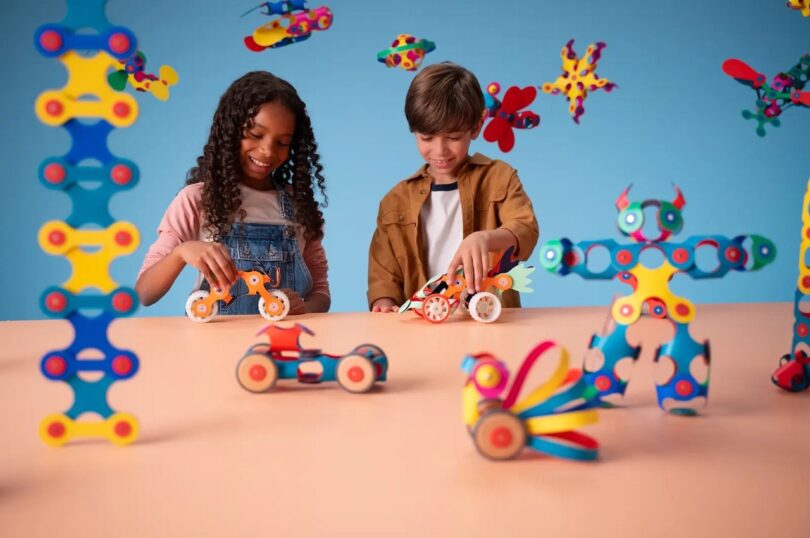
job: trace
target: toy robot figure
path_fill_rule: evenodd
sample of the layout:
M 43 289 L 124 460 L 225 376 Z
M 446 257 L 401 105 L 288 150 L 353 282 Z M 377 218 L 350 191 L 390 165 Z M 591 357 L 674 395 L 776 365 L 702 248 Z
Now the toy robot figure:
M 592 336 L 589 354 L 601 364 L 586 363 L 584 367 L 586 379 L 597 388 L 603 403 L 609 404 L 605 397 L 624 394 L 628 380 L 617 373 L 617 364 L 624 360 L 637 361 L 641 348 L 629 345 L 626 337 L 628 327 L 634 324 L 642 314 L 672 321 L 675 330 L 673 338 L 659 347 L 654 356 L 659 368 L 670 367 L 673 372 L 657 385 L 658 403 L 661 408 L 675 414 L 694 415 L 697 407 L 705 404 L 708 395 L 710 354 L 708 341 L 701 343 L 694 340 L 689 333 L 689 324 L 695 316 L 695 308 L 691 302 L 674 294 L 669 288 L 669 282 L 675 274 L 684 273 L 695 279 L 722 278 L 730 271 L 755 271 L 772 262 L 776 255 L 775 245 L 769 240 L 758 235 L 729 237 L 717 235 L 693 236 L 680 243 L 669 242 L 669 237 L 679 233 L 683 225 L 681 211 L 686 202 L 678 187 L 674 201 L 654 200 L 631 202 L 628 198 L 629 186 L 617 200 L 619 231 L 635 242 L 626 245 L 610 240 L 583 241 L 575 244 L 566 238 L 550 241 L 542 246 L 540 254 L 541 264 L 549 271 L 563 276 L 573 272 L 586 279 L 611 279 L 615 277 L 634 288 L 632 293 L 616 300 L 610 312 L 614 327 L 603 334 Z M 611 262 L 604 271 L 595 272 L 588 268 L 588 254 L 597 247 L 609 249 Z M 697 247 L 713 247 L 717 254 L 717 266 L 711 270 L 702 270 L 695 261 Z M 645 208 L 657 207 L 658 237 L 647 238 L 643 230 Z M 639 260 L 642 252 L 652 249 L 659 251 L 666 258 L 659 267 L 648 267 Z M 702 369 L 706 378 L 700 379 L 695 375 Z

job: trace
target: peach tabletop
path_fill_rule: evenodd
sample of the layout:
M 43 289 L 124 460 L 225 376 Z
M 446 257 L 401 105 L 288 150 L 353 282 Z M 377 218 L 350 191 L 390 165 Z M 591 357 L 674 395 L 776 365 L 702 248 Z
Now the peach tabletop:
M 496 324 L 482 325 L 459 313 L 444 325 L 434 326 L 413 317 L 363 313 L 310 315 L 287 318 L 308 325 L 317 335 L 303 344 L 341 354 L 366 341 L 383 347 L 390 360 L 389 383 L 367 395 L 351 395 L 334 383 L 312 386 L 282 380 L 272 393 L 250 394 L 237 385 L 234 366 L 265 321 L 258 317 L 221 318 L 202 326 L 183 318 L 137 318 L 115 321 L 110 330 L 114 346 L 134 349 L 141 359 L 141 371 L 131 380 L 112 386 L 112 407 L 138 416 L 141 434 L 135 444 L 120 448 L 101 441 L 82 441 L 60 448 L 45 447 L 36 434 L 41 418 L 69 407 L 72 393 L 66 384 L 47 381 L 37 370 L 43 353 L 69 345 L 73 332 L 66 321 L 0 322 L 0 426 L 0 536 L 337 536 L 712 536 L 809 536 L 810 450 L 810 393 L 788 394 L 773 387 L 769 379 L 779 357 L 790 349 L 791 304 L 773 304 L 700 306 L 692 331 L 697 338 L 711 338 L 712 366 L 708 408 L 697 418 L 670 416 L 657 409 L 651 356 L 669 329 L 665 322 L 643 321 L 630 336 L 645 344 L 622 408 L 600 412 L 600 422 L 582 429 L 602 443 L 599 462 L 570 462 L 525 453 L 516 461 L 497 463 L 481 458 L 461 422 L 461 388 L 465 378 L 458 365 L 466 352 L 492 351 L 515 369 L 527 351 L 542 339 L 555 339 L 567 346 L 577 364 L 593 331 L 601 328 L 607 308 L 531 309 L 507 311 Z

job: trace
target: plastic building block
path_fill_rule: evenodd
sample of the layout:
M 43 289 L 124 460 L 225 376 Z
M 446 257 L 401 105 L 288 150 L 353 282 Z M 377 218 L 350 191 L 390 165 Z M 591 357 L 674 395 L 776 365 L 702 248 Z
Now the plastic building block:
M 487 118 L 491 118 L 483 132 L 484 140 L 491 142 L 497 142 L 500 150 L 507 153 L 513 148 L 515 139 L 513 129 L 531 129 L 540 125 L 540 117 L 532 111 L 520 111 L 524 108 L 530 106 L 536 97 L 538 91 L 532 86 L 521 88 L 514 86 L 509 88 L 505 93 L 503 103 L 499 100 L 497 96 L 501 88 L 498 83 L 494 82 L 487 86 L 487 92 L 485 96 L 485 104 L 487 112 Z
M 399 34 L 389 48 L 382 50 L 377 53 L 377 60 L 389 67 L 394 68 L 398 67 L 407 71 L 414 71 L 418 70 L 427 54 L 435 50 L 436 46 L 434 42 L 426 39 L 417 38 L 409 34 Z
M 698 343 L 689 335 L 689 323 L 695 318 L 695 308 L 692 302 L 673 293 L 669 288 L 669 281 L 677 274 L 685 274 L 695 279 L 722 278 L 730 272 L 756 271 L 771 263 L 776 258 L 776 248 L 770 240 L 756 235 L 729 238 L 717 235 L 693 236 L 680 243 L 669 242 L 670 237 L 679 233 L 684 225 L 681 211 L 686 201 L 676 186 L 676 197 L 671 201 L 659 200 L 629 201 L 629 186 L 617 200 L 616 206 L 619 211 L 618 226 L 621 233 L 633 240 L 635 244 L 621 244 L 612 240 L 583 241 L 575 244 L 566 238 L 549 241 L 540 248 L 540 263 L 547 271 L 564 276 L 573 272 L 586 279 L 606 280 L 615 278 L 633 288 L 631 293 L 614 301 L 610 314 L 613 326 L 600 335 L 594 335 L 588 348 L 598 364 L 584 364 L 585 378 L 599 390 L 599 397 L 608 405 L 608 397 L 624 394 L 628 381 L 618 373 L 617 365 L 627 360 L 635 362 L 641 350 L 627 343 L 626 330 L 643 315 L 671 321 L 675 329 L 673 338 L 658 349 L 655 355 L 658 366 L 670 372 L 667 379 L 657 385 L 658 403 L 661 408 L 674 414 L 692 415 L 708 398 L 710 352 L 708 342 Z M 698 247 L 715 250 L 718 264 L 708 271 L 698 267 L 695 258 Z M 610 265 L 603 270 L 594 272 L 589 266 L 588 257 L 596 249 L 606 249 L 610 254 Z M 657 208 L 657 237 L 647 237 L 644 231 L 645 208 Z M 659 267 L 648 267 L 640 259 L 645 250 L 658 250 L 666 258 Z M 706 376 L 695 375 L 705 370 Z
M 271 323 L 261 328 L 256 335 L 267 335 L 270 343 L 259 343 L 250 347 L 237 365 L 236 373 L 238 382 L 245 390 L 256 393 L 265 392 L 272 388 L 279 379 L 297 379 L 300 383 L 316 384 L 328 381 L 337 381 L 347 392 L 358 393 L 368 392 L 376 382 L 383 382 L 387 380 L 388 360 L 383 350 L 372 344 L 361 344 L 345 355 L 326 354 L 319 349 L 306 349 L 299 342 L 301 334 L 314 335 L 312 331 L 300 324 L 289 327 L 282 327 Z M 321 369 L 320 373 L 304 372 L 301 367 L 308 363 L 317 363 Z
M 491 460 L 505 460 L 514 458 L 526 447 L 547 455 L 576 460 L 592 460 L 598 457 L 598 441 L 574 429 L 596 422 L 598 418 L 596 407 L 598 403 L 596 390 L 585 381 L 580 370 L 569 370 L 569 358 L 566 350 L 560 347 L 560 360 L 550 379 L 518 401 L 527 374 L 544 353 L 556 346 L 554 342 L 544 341 L 531 350 L 522 363 L 508 391 L 510 374 L 505 363 L 488 353 L 466 356 L 462 362 L 462 368 L 468 376 L 463 392 L 463 420 L 479 452 Z
M 306 6 L 306 0 L 286 0 L 274 2 L 265 2 L 242 14 L 244 16 L 260 8 L 265 8 L 264 15 L 270 16 L 271 20 L 254 30 L 253 34 L 244 38 L 244 43 L 249 50 L 260 52 L 268 48 L 278 48 L 302 41 L 311 37 L 313 31 L 325 31 L 331 27 L 334 16 L 328 7 L 322 6 L 309 10 Z
M 599 77 L 595 72 L 602 49 L 606 47 L 605 43 L 600 42 L 589 45 L 583 58 L 578 58 L 573 49 L 574 39 L 570 39 L 562 49 L 561 53 L 563 73 L 552 83 L 544 83 L 540 88 L 546 93 L 554 95 L 563 94 L 569 103 L 569 111 L 574 121 L 579 124 L 580 117 L 585 113 L 584 104 L 589 92 L 603 88 L 607 93 L 618 86 L 608 80 Z
M 276 287 L 280 281 L 280 269 L 276 267 L 275 284 L 269 276 L 260 271 L 238 271 L 239 278 L 247 285 L 248 295 L 259 295 L 258 308 L 258 313 L 269 321 L 280 321 L 289 313 L 290 305 L 289 299 L 285 293 L 277 289 L 268 289 L 267 286 Z M 218 313 L 218 301 L 229 304 L 233 299 L 229 289 L 212 288 L 211 291 L 203 290 L 197 290 L 190 295 L 186 302 L 186 313 L 191 320 L 197 322 L 207 322 L 213 319 Z
M 400 307 L 399 313 L 411 310 L 419 316 L 433 323 L 440 323 L 445 321 L 461 306 L 468 311 L 474 320 L 484 323 L 490 323 L 496 321 L 500 315 L 502 308 L 499 296 L 489 291 L 483 291 L 470 295 L 467 291 L 467 283 L 461 268 L 454 277 L 444 274 L 433 277 L 407 301 Z M 529 276 L 535 269 L 518 262 L 513 256 L 514 246 L 501 252 L 481 283 L 481 288 L 485 290 L 493 288 L 499 292 L 511 289 L 521 292 L 531 292 Z

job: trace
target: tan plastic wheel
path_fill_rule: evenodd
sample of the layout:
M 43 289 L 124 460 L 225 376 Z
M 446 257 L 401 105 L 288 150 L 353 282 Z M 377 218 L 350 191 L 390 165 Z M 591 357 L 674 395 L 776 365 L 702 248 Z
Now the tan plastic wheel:
M 185 307 L 187 316 L 193 321 L 202 323 L 207 322 L 214 318 L 218 312 L 218 305 L 215 301 L 210 308 L 204 301 L 209 295 L 209 291 L 199 290 L 192 293 L 187 299 Z
M 476 447 L 483 456 L 495 460 L 506 460 L 514 458 L 525 447 L 527 435 L 522 423 L 517 417 L 503 410 L 494 410 L 483 416 L 474 427 L 473 436 Z
M 353 393 L 364 393 L 371 389 L 376 379 L 375 368 L 372 362 L 368 359 L 362 356 L 354 354 L 350 354 L 342 358 L 338 363 L 336 375 L 338 383 L 346 390 Z
M 484 323 L 492 323 L 500 316 L 502 307 L 499 299 L 495 294 L 488 292 L 480 292 L 470 300 L 469 309 L 470 316 L 477 321 Z
M 289 299 L 285 293 L 279 290 L 271 290 L 270 294 L 278 300 L 268 305 L 263 297 L 260 297 L 258 304 L 259 312 L 263 318 L 269 321 L 279 321 L 285 318 L 289 312 L 290 308 L 290 303 Z
M 274 361 L 265 355 L 260 353 L 251 353 L 242 358 L 238 364 L 237 369 L 237 379 L 239 383 L 244 389 L 254 393 L 258 393 L 266 391 L 273 387 L 278 377 L 278 368 Z
M 437 294 L 428 296 L 423 302 L 422 307 L 422 313 L 425 318 L 426 319 L 434 323 L 439 323 L 444 321 L 450 316 L 450 308 L 449 301 L 444 296 Z

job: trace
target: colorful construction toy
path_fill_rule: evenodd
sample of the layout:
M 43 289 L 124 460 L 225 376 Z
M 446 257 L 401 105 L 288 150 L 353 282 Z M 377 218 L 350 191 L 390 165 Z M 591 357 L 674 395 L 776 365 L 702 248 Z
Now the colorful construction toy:
M 323 6 L 310 10 L 306 6 L 307 0 L 282 0 L 274 2 L 264 2 L 242 14 L 244 16 L 260 8 L 266 9 L 262 14 L 272 17 L 270 21 L 257 28 L 251 35 L 244 38 L 244 42 L 247 48 L 255 52 L 260 52 L 268 48 L 278 48 L 305 40 L 311 37 L 313 31 L 323 31 L 332 27 L 333 15 L 329 7 Z
M 377 53 L 377 60 L 387 66 L 393 68 L 398 67 L 407 71 L 415 71 L 419 69 L 426 55 L 436 49 L 435 43 L 426 39 L 417 38 L 409 34 L 399 34 L 389 48 L 382 50 Z
M 574 39 L 570 39 L 562 49 L 561 53 L 563 73 L 552 83 L 544 83 L 540 88 L 545 92 L 553 95 L 564 94 L 569 104 L 569 111 L 574 121 L 578 124 L 580 118 L 584 113 L 584 102 L 588 95 L 588 92 L 603 89 L 608 92 L 618 86 L 608 80 L 600 78 L 595 72 L 597 63 L 601 56 L 601 50 L 606 47 L 605 43 L 600 42 L 590 45 L 587 49 L 585 55 L 582 59 L 578 58 L 573 49 Z
M 116 257 L 133 253 L 139 244 L 138 230 L 132 223 L 115 221 L 109 212 L 109 200 L 114 193 L 134 187 L 139 179 L 138 167 L 132 161 L 114 156 L 108 149 L 107 138 L 113 128 L 132 126 L 138 115 L 137 101 L 130 95 L 117 92 L 108 85 L 107 73 L 138 51 L 135 36 L 128 29 L 111 25 L 105 14 L 106 0 L 68 0 L 67 14 L 61 23 L 43 25 L 35 31 L 35 46 L 43 56 L 59 59 L 67 69 L 68 79 L 64 88 L 43 92 L 36 100 L 35 113 L 45 125 L 65 128 L 72 140 L 71 149 L 64 156 L 46 158 L 39 167 L 39 180 L 45 187 L 64 191 L 72 200 L 72 212 L 66 221 L 56 220 L 45 223 L 39 231 L 39 244 L 47 254 L 65 256 L 72 266 L 71 277 L 60 286 L 50 286 L 40 297 L 40 306 L 47 316 L 70 321 L 74 331 L 74 340 L 68 347 L 47 352 L 40 361 L 41 372 L 49 380 L 67 383 L 73 390 L 74 402 L 67 411 L 46 416 L 40 424 L 40 436 L 46 444 L 57 446 L 76 438 L 102 437 L 116 444 L 129 444 L 137 438 L 139 427 L 134 415 L 114 411 L 107 401 L 108 389 L 116 382 L 132 378 L 138 372 L 139 360 L 134 352 L 117 348 L 108 340 L 108 327 L 115 319 L 133 314 L 137 307 L 137 296 L 132 288 L 119 286 L 110 276 L 109 265 Z M 101 420 L 79 420 L 87 413 L 98 415 Z M 80 119 L 97 118 L 96 123 L 82 122 Z M 87 374 L 100 374 L 101 378 L 87 379 Z
M 487 86 L 487 91 L 485 97 L 485 104 L 487 113 L 486 117 L 491 119 L 483 132 L 484 139 L 489 142 L 497 142 L 500 150 L 507 153 L 513 148 L 515 139 L 513 129 L 531 129 L 540 125 L 540 117 L 532 111 L 520 111 L 524 108 L 530 106 L 536 97 L 538 91 L 532 86 L 521 88 L 514 86 L 509 88 L 505 93 L 503 103 L 499 100 L 497 96 L 501 88 L 498 83 L 494 82 Z
M 810 384 L 810 313 L 801 305 L 808 304 L 807 298 L 810 293 L 810 266 L 807 261 L 810 247 L 810 180 L 807 186 L 803 201 L 802 220 L 802 237 L 799 254 L 799 275 L 796 290 L 794 296 L 794 324 L 793 329 L 792 352 L 781 357 L 779 366 L 772 376 L 772 381 L 776 386 L 791 392 L 798 392 L 806 390 Z
M 276 267 L 275 282 L 267 275 L 260 271 L 238 271 L 237 274 L 247 287 L 247 295 L 259 295 L 258 308 L 258 313 L 269 321 L 281 321 L 290 311 L 290 302 L 288 296 L 282 291 L 275 289 L 280 281 L 280 269 Z M 191 320 L 197 322 L 207 322 L 213 319 L 218 313 L 218 301 L 229 304 L 233 299 L 230 289 L 214 287 L 210 290 L 198 290 L 190 294 L 186 302 L 186 313 Z
M 683 225 L 681 211 L 686 202 L 679 189 L 674 201 L 654 200 L 631 202 L 628 198 L 629 186 L 617 200 L 619 232 L 635 240 L 635 244 L 620 244 L 612 240 L 583 241 L 575 244 L 566 238 L 550 241 L 541 246 L 540 262 L 548 271 L 564 276 L 572 272 L 586 279 L 617 279 L 633 288 L 633 293 L 615 300 L 610 314 L 616 326 L 610 332 L 592 337 L 589 347 L 597 364 L 586 362 L 584 368 L 587 381 L 598 389 L 600 398 L 624 394 L 629 379 L 616 370 L 620 362 L 637 360 L 641 348 L 629 345 L 626 336 L 628 327 L 636 322 L 642 314 L 671 321 L 675 329 L 673 338 L 658 348 L 655 359 L 660 368 L 668 368 L 667 380 L 657 385 L 658 403 L 661 408 L 675 414 L 695 414 L 696 404 L 705 404 L 708 394 L 710 356 L 708 342 L 699 343 L 689 335 L 689 325 L 695 315 L 694 305 L 686 299 L 675 295 L 668 287 L 674 275 L 682 273 L 696 279 L 721 278 L 731 271 L 756 271 L 772 262 L 776 256 L 776 248 L 771 241 L 759 235 L 728 237 L 717 235 L 693 236 L 680 243 L 668 242 L 670 236 L 679 233 Z M 701 247 L 715 249 L 717 256 L 717 266 L 709 270 L 703 269 L 696 264 L 696 250 Z M 591 270 L 588 256 L 596 249 L 608 250 L 611 264 L 602 271 Z M 647 237 L 644 232 L 644 209 L 657 208 L 658 237 Z M 642 253 L 649 250 L 659 251 L 665 259 L 659 267 L 649 267 L 641 261 Z M 695 376 L 705 368 L 705 379 Z
M 257 343 L 250 347 L 238 363 L 236 371 L 238 382 L 245 390 L 256 393 L 265 392 L 272 388 L 278 379 L 297 379 L 300 383 L 315 384 L 327 381 L 337 381 L 346 391 L 354 393 L 364 393 L 370 391 L 375 382 L 383 382 L 387 380 L 388 360 L 381 348 L 371 344 L 365 344 L 358 346 L 345 355 L 334 355 L 325 353 L 318 349 L 307 349 L 301 346 L 299 340 L 302 333 L 313 336 L 313 332 L 301 324 L 296 324 L 291 327 L 281 327 L 272 323 L 262 327 L 256 335 L 268 335 L 269 343 Z M 301 368 L 309 364 L 320 366 L 320 372 L 306 372 Z
M 787 6 L 792 9 L 800 11 L 804 17 L 810 17 L 810 0 L 787 0 Z
M 802 91 L 810 79 L 810 54 L 805 54 L 800 59 L 798 63 L 785 73 L 780 73 L 773 77 L 771 83 L 767 82 L 766 76 L 756 71 L 743 61 L 736 59 L 728 59 L 722 64 L 722 68 L 725 73 L 739 82 L 754 89 L 757 95 L 755 111 L 743 110 L 742 115 L 744 119 L 754 119 L 757 124 L 756 132 L 761 138 L 766 135 L 765 125 L 779 127 L 781 123 L 779 117 L 784 111 L 793 106 L 810 107 L 810 92 Z
M 463 391 L 463 420 L 478 450 L 483 456 L 495 460 L 513 459 L 527 446 L 543 454 L 574 460 L 595 460 L 598 456 L 598 441 L 574 429 L 598 421 L 596 390 L 585 382 L 581 370 L 568 370 L 569 358 L 566 350 L 560 347 L 560 361 L 550 379 L 518 402 L 520 393 L 530 369 L 544 353 L 557 345 L 553 341 L 544 341 L 531 350 L 521 365 L 511 387 L 507 390 L 510 374 L 504 362 L 486 353 L 466 356 L 462 362 L 462 369 L 469 375 Z
M 167 100 L 169 96 L 169 87 L 177 84 L 179 78 L 175 70 L 170 66 L 164 65 L 159 68 L 159 76 L 145 72 L 146 56 L 139 51 L 127 60 L 119 62 L 121 68 L 108 76 L 108 81 L 111 87 L 118 91 L 123 91 L 128 81 L 137 91 L 150 93 L 159 100 Z
M 461 306 L 467 310 L 472 318 L 483 323 L 490 323 L 496 321 L 500 315 L 502 308 L 499 296 L 489 291 L 483 291 L 472 294 L 468 294 L 466 281 L 462 269 L 459 269 L 454 277 L 444 274 L 433 277 L 407 301 L 399 308 L 399 313 L 411 310 L 420 317 L 434 323 L 444 322 Z M 531 292 L 529 276 L 535 269 L 518 262 L 513 256 L 514 246 L 501 252 L 481 283 L 481 289 L 485 290 L 493 288 L 501 292 L 511 289 L 521 292 Z

